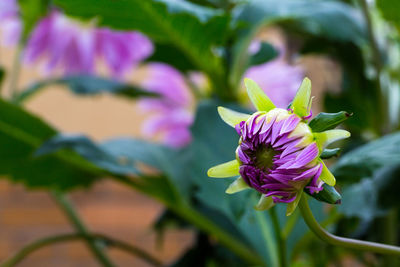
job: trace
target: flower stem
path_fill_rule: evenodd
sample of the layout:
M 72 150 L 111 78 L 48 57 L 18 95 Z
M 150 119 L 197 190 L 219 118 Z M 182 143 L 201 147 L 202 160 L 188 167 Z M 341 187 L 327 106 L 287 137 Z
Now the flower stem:
M 99 262 L 102 266 L 109 267 L 114 267 L 114 265 L 105 253 L 103 252 L 101 244 L 90 238 L 89 232 L 84 224 L 80 219 L 78 215 L 74 209 L 72 205 L 68 200 L 63 193 L 56 191 L 52 191 L 52 195 L 54 199 L 59 206 L 64 212 L 67 217 L 78 233 L 82 235 L 84 238 L 88 247 Z
M 62 234 L 48 237 L 37 240 L 28 245 L 23 248 L 13 256 L 1 264 L 2 267 L 13 267 L 19 263 L 28 256 L 34 252 L 39 249 L 53 244 L 84 239 L 87 237 L 83 235 L 76 233 L 70 234 Z M 118 248 L 139 257 L 148 263 L 154 266 L 162 266 L 161 262 L 150 255 L 146 252 L 138 248 L 131 245 L 115 239 L 99 234 L 91 234 L 90 237 L 91 239 L 101 241 L 107 244 L 107 246 Z
M 16 98 L 18 94 L 17 89 L 20 74 L 21 68 L 21 60 L 22 44 L 19 44 L 17 48 L 16 49 L 12 67 L 10 75 L 9 92 L 9 98 L 13 103 Z
M 384 65 L 381 56 L 378 43 L 375 34 L 373 26 L 373 22 L 371 16 L 367 0 L 359 0 L 360 5 L 362 13 L 366 23 L 369 44 L 371 48 L 372 60 L 373 66 L 375 70 L 376 74 L 377 96 L 377 102 L 379 106 L 379 116 L 378 116 L 380 124 L 380 130 L 382 134 L 387 134 L 389 129 L 388 128 L 388 122 L 387 117 L 388 119 L 387 109 L 388 101 L 385 97 L 385 93 L 382 87 L 381 80 L 381 76 Z
M 283 236 L 281 228 L 279 222 L 275 207 L 272 207 L 269 211 L 272 222 L 274 229 L 274 230 L 278 244 L 279 259 L 280 263 L 279 266 L 281 267 L 285 267 L 289 265 L 287 265 L 286 254 L 286 241 Z
M 320 226 L 314 217 L 310 208 L 308 202 L 306 195 L 303 195 L 299 203 L 299 207 L 304 220 L 313 233 L 322 240 L 330 244 L 347 248 L 372 252 L 384 254 L 400 255 L 400 247 L 371 242 L 353 239 L 340 237 L 334 235 L 328 232 Z

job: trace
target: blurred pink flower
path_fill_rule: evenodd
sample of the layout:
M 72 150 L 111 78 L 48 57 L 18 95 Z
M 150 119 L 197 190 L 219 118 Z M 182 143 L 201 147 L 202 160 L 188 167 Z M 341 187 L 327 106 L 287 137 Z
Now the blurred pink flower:
M 279 108 L 286 108 L 294 97 L 304 77 L 303 71 L 301 67 L 288 64 L 284 58 L 285 50 L 281 47 L 279 56 L 275 59 L 262 64 L 250 67 L 246 72 L 244 76 L 255 81 Z M 255 54 L 260 47 L 259 42 L 253 42 L 249 48 L 249 54 Z
M 1 44 L 8 46 L 14 45 L 18 43 L 21 32 L 21 24 L 18 12 L 19 12 L 18 7 L 16 0 L 0 0 L 0 29 L 2 33 Z
M 187 145 L 191 140 L 190 126 L 193 122 L 193 113 L 191 110 L 193 103 L 193 97 L 183 75 L 177 70 L 167 64 L 159 63 L 152 63 L 147 65 L 147 74 L 145 78 L 141 83 L 141 86 L 149 91 L 160 94 L 160 98 L 140 100 L 140 108 L 144 111 L 154 113 L 144 124 L 142 129 L 143 133 L 151 137 L 160 135 L 163 143 L 173 147 L 181 147 Z
M 61 13 L 57 11 L 52 11 L 48 16 L 41 20 L 33 31 L 28 41 L 25 52 L 24 58 L 27 63 L 33 63 L 45 56 L 47 62 L 45 70 L 50 71 L 57 67 L 61 67 L 66 74 L 87 73 L 94 73 L 95 59 L 100 58 L 104 60 L 107 66 L 113 75 L 117 77 L 123 74 L 136 64 L 152 54 L 153 50 L 153 46 L 150 40 L 145 36 L 138 32 L 120 32 L 114 31 L 104 28 L 97 28 L 72 20 Z

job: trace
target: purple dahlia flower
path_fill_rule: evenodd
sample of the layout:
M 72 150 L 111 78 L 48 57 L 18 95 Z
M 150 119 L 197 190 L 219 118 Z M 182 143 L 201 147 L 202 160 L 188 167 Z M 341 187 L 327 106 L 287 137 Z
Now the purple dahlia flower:
M 173 147 L 181 147 L 187 145 L 191 140 L 191 134 L 189 128 L 193 122 L 193 112 L 191 111 L 193 103 L 193 97 L 183 75 L 177 70 L 167 64 L 159 63 L 152 63 L 147 65 L 147 75 L 141 83 L 143 88 L 161 95 L 161 98 L 148 99 L 140 101 L 140 108 L 145 111 L 154 113 L 145 123 L 143 127 L 143 133 L 151 137 L 154 136 L 161 136 L 162 142 Z
M 89 25 L 85 25 L 69 18 L 57 11 L 52 11 L 48 16 L 41 20 L 33 31 L 28 41 L 24 55 L 26 62 L 31 63 L 35 62 L 45 56 L 47 61 L 46 70 L 49 71 L 57 67 L 61 67 L 66 74 L 89 73 L 94 72 L 95 61 L 98 57 L 104 61 L 113 75 L 117 77 L 122 75 L 136 64 L 151 55 L 153 51 L 153 46 L 150 40 L 145 36 L 138 32 L 120 32 L 114 31 L 104 28 L 96 28 Z
M 319 133 L 313 133 L 307 122 L 311 112 L 311 83 L 309 79 L 305 78 L 288 110 L 277 108 L 258 86 L 255 82 L 249 79 L 244 79 L 250 99 L 258 111 L 251 115 L 240 113 L 221 107 L 218 110 L 221 117 L 225 122 L 235 128 L 240 137 L 239 145 L 236 151 L 236 159 L 209 169 L 208 173 L 210 177 L 224 178 L 240 175 L 227 189 L 226 193 L 235 193 L 248 188 L 253 188 L 262 194 L 260 201 L 256 208 L 261 210 L 269 208 L 275 203 L 283 202 L 288 204 L 287 215 L 291 214 L 295 209 L 301 197 L 303 188 L 308 188 L 311 193 L 317 193 L 322 190 L 323 182 L 333 186 L 335 183 L 335 179 L 319 156 L 325 147 L 329 144 L 340 139 L 350 137 L 349 131 L 335 129 Z
M 16 0 L 0 0 L 0 29 L 2 32 L 2 38 L 1 43 L 9 46 L 17 44 L 21 33 L 21 24 L 18 13 L 19 12 L 18 7 Z

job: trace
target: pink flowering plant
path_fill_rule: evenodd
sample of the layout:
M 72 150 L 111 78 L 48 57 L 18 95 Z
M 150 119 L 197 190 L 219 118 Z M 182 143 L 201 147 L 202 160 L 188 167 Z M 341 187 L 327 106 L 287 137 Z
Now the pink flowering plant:
M 48 192 L 72 225 L 70 232 L 47 236 L 32 241 L 19 251 L 0 261 L 2 267 L 16 266 L 22 260 L 28 264 L 31 253 L 45 246 L 73 240 L 83 241 L 99 265 L 109 267 L 117 266 L 117 254 L 108 253 L 110 248 L 121 249 L 139 258 L 150 266 L 279 266 L 328 266 L 347 263 L 352 266 L 397 266 L 400 253 L 398 227 L 400 148 L 399 60 L 400 14 L 394 1 L 359 1 L 355 4 L 342 1 L 282 0 L 223 1 L 213 0 L 0 0 L 0 83 L 3 89 L 0 103 L 0 178 L 24 185 L 27 190 L 42 190 Z M 127 242 L 115 239 L 106 233 L 95 233 L 83 220 L 68 197 L 69 192 L 89 189 L 99 181 L 107 179 L 159 201 L 164 206 L 153 226 L 160 235 L 172 227 L 190 229 L 194 234 L 192 243 L 172 261 L 165 259 L 159 250 L 151 250 L 134 240 Z M 123 98 L 141 118 L 119 122 L 140 128 L 140 136 L 115 136 L 106 140 L 95 141 L 83 134 L 61 132 L 24 106 L 34 96 L 40 99 L 42 90 L 52 90 L 56 84 L 82 98 L 103 94 Z M 37 80 L 20 79 L 27 72 L 37 72 Z M 55 261 L 51 255 L 39 264 L 44 266 Z M 83 264 L 72 260 L 65 265 L 78 266 Z M 165 241 L 164 250 L 170 249 Z

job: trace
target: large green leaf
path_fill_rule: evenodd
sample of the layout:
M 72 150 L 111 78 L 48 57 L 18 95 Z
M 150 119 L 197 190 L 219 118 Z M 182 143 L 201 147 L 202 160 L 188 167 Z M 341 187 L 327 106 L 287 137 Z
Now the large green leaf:
M 68 149 L 74 151 L 95 165 L 114 174 L 123 175 L 135 174 L 139 173 L 134 161 L 130 158 L 125 157 L 121 155 L 114 155 L 110 153 L 90 140 L 90 139 L 84 136 L 76 135 L 57 135 L 44 143 L 35 153 L 35 155 L 39 156 L 53 153 L 61 149 Z
M 366 144 L 349 152 L 342 156 L 332 169 L 336 177 L 340 183 L 348 183 L 358 181 L 363 178 L 372 177 L 377 170 L 383 167 L 400 164 L 400 134 L 399 132 L 391 134 Z
M 400 12 L 399 14 L 400 6 L 400 2 L 396 0 L 377 0 L 376 2 L 377 6 L 385 19 L 391 22 L 396 26 L 399 31 L 400 29 Z
M 336 1 L 319 1 L 297 0 L 282 0 L 278 1 L 270 0 L 253 0 L 237 6 L 234 10 L 234 16 L 236 23 L 240 26 L 239 39 L 234 48 L 234 54 L 230 82 L 235 85 L 240 79 L 245 69 L 244 68 L 248 59 L 248 47 L 252 39 L 263 26 L 280 23 L 285 27 L 301 34 L 307 34 L 324 38 L 335 41 L 359 43 L 363 42 L 366 36 L 363 22 L 358 11 L 347 4 Z
M 102 93 L 109 93 L 128 97 L 132 98 L 143 97 L 153 97 L 157 96 L 157 94 L 146 91 L 145 90 L 132 85 L 123 83 L 118 81 L 90 75 L 85 75 L 75 75 L 59 78 L 55 78 L 47 80 L 36 82 L 20 93 L 15 101 L 18 103 L 21 103 L 35 94 L 49 86 L 58 84 L 65 85 L 74 93 L 82 95 L 94 95 Z
M 100 26 L 106 26 L 122 30 L 139 30 L 151 38 L 158 43 L 172 44 L 188 57 L 195 66 L 200 69 L 213 76 L 221 74 L 222 70 L 222 66 L 220 58 L 215 55 L 212 48 L 226 38 L 228 23 L 228 18 L 222 11 L 198 5 L 184 1 L 168 0 L 123 0 L 119 1 L 99 0 L 55 0 L 54 3 L 69 15 L 85 19 L 95 19 Z
M 13 181 L 24 183 L 26 186 L 34 188 L 54 188 L 63 190 L 70 189 L 80 186 L 87 186 L 103 176 L 103 172 L 74 153 L 64 152 L 60 152 L 52 155 L 37 157 L 34 155 L 36 150 L 42 143 L 56 134 L 55 130 L 44 122 L 20 108 L 4 101 L 0 99 L 0 175 Z

